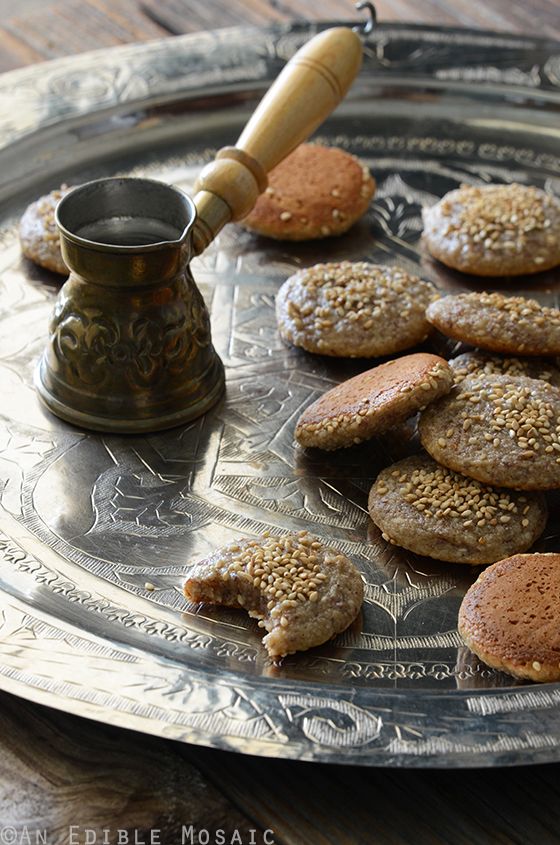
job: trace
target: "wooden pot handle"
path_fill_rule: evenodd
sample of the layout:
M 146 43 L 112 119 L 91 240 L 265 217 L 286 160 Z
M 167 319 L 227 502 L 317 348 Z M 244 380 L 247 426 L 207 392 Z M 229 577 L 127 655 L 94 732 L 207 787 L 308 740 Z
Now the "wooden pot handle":
M 326 30 L 313 38 L 299 50 L 287 64 L 260 103 L 243 131 L 235 147 L 226 147 L 219 151 L 215 160 L 204 167 L 196 183 L 194 201 L 197 208 L 197 219 L 193 233 L 193 252 L 200 255 L 227 222 L 240 220 L 249 213 L 267 184 L 267 173 L 312 133 L 342 100 L 360 69 L 362 58 L 362 46 L 359 36 L 350 28 L 338 27 Z

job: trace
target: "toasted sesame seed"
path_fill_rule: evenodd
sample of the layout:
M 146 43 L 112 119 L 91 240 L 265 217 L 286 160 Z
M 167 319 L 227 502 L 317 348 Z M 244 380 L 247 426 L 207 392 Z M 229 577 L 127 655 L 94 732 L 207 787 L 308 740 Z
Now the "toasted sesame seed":
M 433 467 L 415 467 L 411 469 L 391 469 L 383 471 L 378 478 L 375 489 L 378 494 L 380 488 L 386 492 L 397 489 L 402 500 L 428 518 L 441 518 L 457 519 L 464 528 L 474 525 L 479 529 L 487 525 L 507 525 L 514 515 L 520 514 L 519 502 L 526 501 L 526 497 L 521 497 L 516 493 L 488 486 L 441 466 Z M 529 512 L 531 505 L 525 504 L 524 514 Z M 394 481 L 388 482 L 388 477 Z
M 408 314 L 414 308 L 420 313 L 437 295 L 433 285 L 396 267 L 387 267 L 366 262 L 343 261 L 313 265 L 298 272 L 294 277 L 287 304 L 287 311 L 290 319 L 301 319 L 303 324 L 297 330 L 319 331 L 337 324 L 342 319 L 364 329 L 371 329 L 376 323 L 390 318 L 398 308 L 398 314 Z M 299 298 L 296 302 L 296 290 L 304 294 L 309 306 L 302 310 Z M 335 208 L 332 212 L 333 219 L 342 218 L 342 212 Z M 330 234 L 329 226 L 324 226 L 321 231 L 325 235 Z M 323 327 L 324 320 L 329 322 L 329 326 Z
M 296 534 L 273 536 L 268 532 L 259 539 L 234 543 L 223 550 L 217 562 L 222 580 L 228 580 L 234 576 L 237 588 L 236 599 L 238 606 L 250 606 L 254 598 L 242 592 L 244 585 L 249 584 L 263 594 L 266 604 L 266 610 L 275 623 L 285 627 L 289 621 L 288 611 L 303 602 L 317 602 L 328 581 L 328 574 L 321 571 L 327 551 L 321 542 L 304 530 Z M 336 556 L 336 560 L 346 561 L 345 556 Z
M 455 235 L 461 245 L 481 244 L 485 250 L 511 255 L 512 251 L 520 252 L 529 246 L 528 236 L 532 233 L 542 233 L 551 226 L 550 213 L 557 210 L 557 200 L 535 187 L 514 183 L 509 185 L 461 186 L 460 202 L 445 198 L 440 203 L 441 212 L 447 219 L 446 235 Z M 546 257 L 538 255 L 534 259 L 537 266 L 545 263 Z

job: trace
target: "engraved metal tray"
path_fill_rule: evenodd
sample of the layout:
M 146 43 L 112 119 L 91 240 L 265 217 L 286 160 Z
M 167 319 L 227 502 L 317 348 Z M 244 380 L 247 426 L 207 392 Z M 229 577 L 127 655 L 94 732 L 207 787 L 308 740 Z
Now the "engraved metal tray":
M 560 43 L 490 33 L 396 25 L 381 25 L 368 37 L 364 69 L 347 100 L 321 130 L 320 137 L 364 157 L 379 182 L 370 213 L 343 238 L 298 245 L 269 242 L 230 226 L 192 268 L 211 309 L 215 344 L 227 367 L 227 397 L 210 415 L 183 428 L 142 437 L 100 436 L 69 427 L 41 409 L 32 387 L 32 369 L 43 345 L 59 279 L 20 258 L 16 223 L 27 202 L 60 184 L 117 174 L 145 174 L 191 188 L 197 169 L 223 144 L 234 142 L 250 112 L 280 67 L 315 30 L 304 23 L 263 30 L 239 28 L 86 54 L 7 74 L 0 78 L 0 688 L 84 716 L 180 740 L 262 755 L 390 766 L 476 766 L 560 760 L 560 685 L 523 686 L 479 664 L 461 644 L 455 628 L 459 602 L 478 570 L 434 562 L 387 547 L 368 517 L 365 505 L 370 484 L 381 467 L 416 447 L 411 425 L 369 444 L 326 456 L 294 449 L 292 428 L 302 409 L 332 384 L 372 364 L 324 359 L 282 346 L 275 329 L 274 294 L 293 269 L 322 260 L 357 259 L 400 263 L 448 289 L 482 285 L 427 260 L 420 243 L 420 208 L 458 184 L 518 179 L 560 193 Z M 307 527 L 352 557 L 364 576 L 366 598 L 360 620 L 330 644 L 271 666 L 261 645 L 260 629 L 241 612 L 186 605 L 180 586 L 190 564 L 220 544 L 243 535 Z M 108 366 L 136 366 L 136 350 L 105 334 L 93 338 Z M 560 275 L 552 272 L 518 282 L 514 288 L 556 304 Z M 557 549 L 558 522 L 547 529 L 538 548 Z

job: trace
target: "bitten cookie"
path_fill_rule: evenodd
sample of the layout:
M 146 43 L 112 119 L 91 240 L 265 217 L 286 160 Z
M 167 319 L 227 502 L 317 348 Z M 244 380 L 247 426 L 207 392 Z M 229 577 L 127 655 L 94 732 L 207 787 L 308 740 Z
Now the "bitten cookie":
M 56 207 L 63 196 L 72 189 L 63 184 L 60 189 L 53 191 L 30 204 L 25 211 L 20 221 L 19 234 L 21 247 L 23 255 L 44 268 L 63 275 L 68 275 L 69 272 L 63 261 L 60 248 L 60 240 L 54 217 Z
M 445 335 L 483 349 L 508 355 L 539 356 L 555 356 L 560 354 L 560 313 L 559 309 L 542 306 L 534 300 L 515 296 L 506 296 L 500 293 L 473 292 L 448 296 L 432 303 L 427 308 L 426 317 L 431 324 Z
M 230 544 L 194 566 L 184 585 L 185 597 L 194 602 L 205 602 L 243 608 L 268 632 L 263 641 L 271 658 L 275 659 L 322 644 L 348 627 L 359 613 L 363 600 L 363 581 L 357 569 L 346 556 L 327 546 L 303 530 L 296 534 L 262 537 Z
M 430 253 L 446 265 L 460 271 L 481 276 L 499 276 L 529 274 L 554 267 L 560 263 L 560 200 L 537 188 L 514 183 L 506 185 L 463 186 L 446 194 L 439 202 L 423 211 L 424 241 Z
M 459 384 L 466 378 L 481 376 L 485 375 L 489 376 L 496 375 L 525 376 L 545 381 L 557 387 L 560 387 L 560 369 L 549 359 L 504 357 L 476 350 L 464 353 L 449 360 L 449 364 L 453 368 L 455 383 Z
M 294 273 L 281 287 L 276 298 L 276 311 L 279 333 L 284 340 L 310 352 L 339 357 L 372 357 L 388 355 L 411 347 L 423 341 L 432 329 L 425 316 L 425 308 L 439 295 L 433 285 L 399 268 L 366 263 L 345 261 L 338 263 L 318 264 Z
M 526 551 L 544 531 L 547 515 L 546 503 L 543 494 L 523 494 L 484 485 L 439 465 L 426 454 L 407 458 L 383 470 L 379 475 L 369 494 L 368 509 L 373 522 L 382 530 L 384 539 L 418 554 L 454 563 L 467 564 L 488 564 L 514 553 Z
M 418 353 L 395 359 L 356 376 L 331 389 L 307 408 L 296 423 L 295 438 L 301 446 L 332 450 L 347 447 L 369 439 L 402 422 L 432 401 L 448 392 L 453 384 L 452 370 L 444 359 L 428 353 Z
M 519 678 L 542 682 L 560 681 L 560 627 L 557 622 L 560 605 L 560 553 L 538 554 L 515 554 L 485 569 L 467 592 L 460 607 L 458 629 L 467 646 L 487 665 Z
M 366 166 L 354 156 L 340 149 L 313 144 L 301 144 L 268 175 L 269 186 L 258 199 L 251 213 L 241 222 L 242 226 L 255 232 L 275 239 L 300 241 L 344 234 L 366 211 L 375 190 L 375 182 Z
M 449 394 L 430 405 L 420 416 L 419 432 L 422 445 L 434 459 L 445 466 L 487 484 L 524 490 L 545 490 L 560 487 L 560 389 L 541 380 L 503 375 L 466 379 Z

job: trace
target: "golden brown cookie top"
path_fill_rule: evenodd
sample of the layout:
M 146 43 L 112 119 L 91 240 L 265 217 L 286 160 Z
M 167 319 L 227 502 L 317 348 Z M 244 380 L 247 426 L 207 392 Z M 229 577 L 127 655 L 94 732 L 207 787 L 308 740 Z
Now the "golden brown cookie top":
M 407 419 L 436 398 L 442 396 L 451 389 L 453 382 L 452 370 L 444 359 L 428 353 L 418 353 L 398 358 L 373 368 L 342 383 L 327 392 L 306 409 L 298 421 L 295 433 L 296 440 L 303 446 L 332 450 L 350 446 L 368 439 Z
M 415 345 L 426 338 L 431 329 L 425 318 L 425 308 L 439 295 L 432 284 L 408 273 L 400 267 L 379 265 L 363 262 L 342 261 L 315 265 L 298 271 L 281 286 L 276 298 L 276 312 L 279 331 L 282 339 L 315 353 L 343 357 L 373 357 L 392 354 Z
M 485 375 L 489 376 L 494 375 L 526 376 L 530 378 L 540 379 L 556 386 L 560 387 L 560 369 L 551 359 L 533 358 L 503 357 L 478 350 L 462 353 L 448 361 L 453 370 L 456 385 L 460 383 L 465 379 Z
M 476 564 L 492 563 L 508 554 L 528 549 L 543 530 L 547 514 L 546 502 L 542 494 L 524 494 L 485 485 L 443 467 L 427 455 L 421 454 L 404 459 L 383 470 L 371 488 L 368 505 L 371 518 L 383 532 L 385 539 L 419 554 L 455 563 Z
M 540 305 L 536 300 L 518 296 L 509 296 L 496 292 L 471 292 L 448 296 L 429 304 L 426 313 L 427 319 L 434 327 L 447 336 L 486 350 L 513 355 L 525 355 L 554 356 L 560 354 L 560 313 L 558 309 Z
M 495 375 L 466 379 L 450 393 L 432 404 L 422 413 L 419 423 L 419 434 L 424 447 L 433 458 L 443 465 L 488 484 L 526 490 L 543 490 L 560 487 L 560 389 L 540 380 L 519 376 Z
M 560 201 L 539 188 L 514 183 L 477 186 L 463 185 L 447 194 L 437 203 L 423 212 L 425 242 L 430 252 L 445 264 L 461 271 L 484 276 L 516 275 L 536 272 L 556 266 L 560 261 Z
M 560 627 L 557 622 L 560 611 L 560 553 L 543 554 L 518 554 L 497 562 L 484 571 L 466 593 L 459 612 L 459 627 L 462 635 L 473 650 L 488 662 L 522 677 L 530 677 L 535 680 L 550 680 L 560 678 Z
M 276 239 L 303 240 L 326 237 L 341 234 L 349 229 L 352 224 L 364 214 L 375 191 L 375 183 L 366 165 L 362 164 L 356 157 L 341 149 L 313 144 L 302 144 L 269 173 L 269 186 L 258 199 L 254 208 L 241 225 L 256 232 Z
M 63 184 L 60 189 L 55 190 L 33 202 L 26 209 L 20 222 L 19 234 L 22 252 L 26 257 L 49 270 L 65 275 L 69 272 L 63 261 L 60 246 L 60 237 L 55 221 L 55 210 L 61 198 L 72 189 Z
M 219 549 L 209 558 L 195 565 L 190 571 L 184 586 L 185 596 L 193 602 L 206 602 L 244 608 L 268 631 L 263 642 L 273 659 L 321 644 L 346 628 L 357 616 L 363 600 L 363 582 L 358 571 L 349 559 L 305 531 L 281 536 L 266 534 L 254 539 L 244 539 Z

